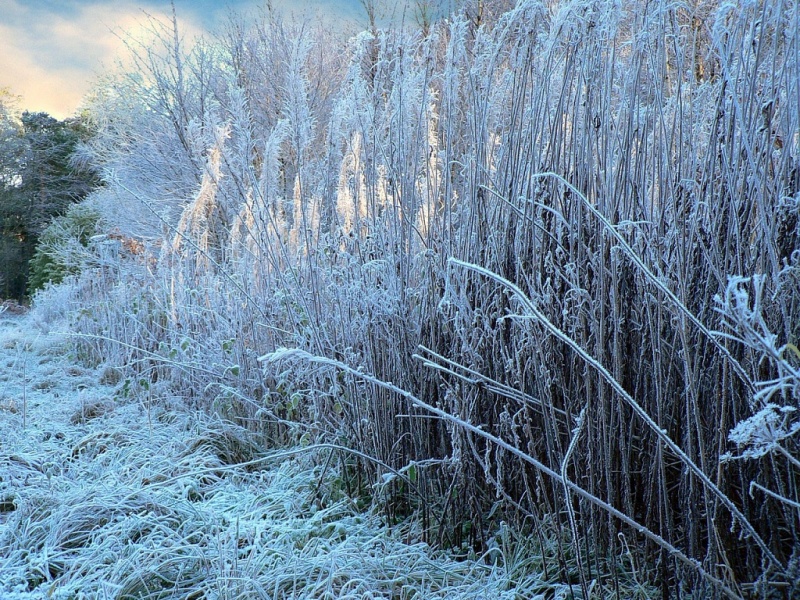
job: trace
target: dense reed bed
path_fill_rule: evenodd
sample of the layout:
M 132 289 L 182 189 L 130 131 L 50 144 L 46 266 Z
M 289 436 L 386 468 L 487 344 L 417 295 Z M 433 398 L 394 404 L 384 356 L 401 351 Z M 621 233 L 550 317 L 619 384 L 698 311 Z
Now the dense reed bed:
M 468 554 L 484 552 L 503 518 L 535 540 L 549 523 L 565 533 L 553 567 L 580 593 L 620 593 L 621 574 L 633 570 L 667 597 L 780 597 L 797 593 L 798 545 L 800 267 L 797 220 L 800 185 L 800 13 L 795 2 L 774 0 L 741 4 L 580 1 L 466 7 L 433 25 L 425 36 L 413 27 L 373 28 L 342 42 L 332 31 L 264 15 L 232 21 L 215 37 L 187 44 L 174 24 L 153 23 L 154 42 L 130 44 L 139 70 L 104 80 L 90 106 L 100 132 L 85 155 L 106 173 L 106 185 L 89 200 L 116 230 L 99 240 L 82 276 L 39 297 L 74 311 L 76 344 L 84 358 L 124 367 L 131 389 L 148 394 L 168 389 L 192 406 L 223 414 L 277 446 L 315 441 L 347 446 L 361 454 L 340 462 L 351 494 L 378 505 L 390 522 L 419 514 L 421 539 Z M 391 480 L 374 495 L 373 482 Z

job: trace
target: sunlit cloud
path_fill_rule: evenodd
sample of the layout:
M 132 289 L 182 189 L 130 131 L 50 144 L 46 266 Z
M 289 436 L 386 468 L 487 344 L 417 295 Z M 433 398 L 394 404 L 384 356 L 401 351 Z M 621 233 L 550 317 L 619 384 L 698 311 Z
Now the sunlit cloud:
M 127 55 L 123 40 L 126 35 L 148 39 L 148 19 L 168 20 L 171 15 L 170 2 L 162 0 L 134 0 L 119 2 L 92 0 L 0 0 L 0 88 L 9 87 L 14 94 L 22 96 L 21 107 L 26 110 L 47 112 L 61 119 L 75 113 L 96 77 Z M 255 12 L 257 7 L 266 5 L 262 0 L 232 0 L 228 2 L 176 0 L 175 5 L 181 28 L 188 39 L 223 22 L 230 10 Z M 273 6 L 281 12 L 335 19 L 356 23 L 362 14 L 360 0 L 273 0 Z
M 143 34 L 148 16 L 134 4 L 64 3 L 57 12 L 42 3 L 13 0 L 0 0 L 0 11 L 4 16 L 0 28 L 0 88 L 8 87 L 16 94 L 22 95 L 22 108 L 33 111 L 45 111 L 61 119 L 75 112 L 95 77 L 105 69 L 111 68 L 116 60 L 126 55 L 122 34 Z M 200 32 L 200 25 L 182 17 L 182 25 L 186 31 Z M 147 10 L 153 18 L 168 19 L 164 11 Z

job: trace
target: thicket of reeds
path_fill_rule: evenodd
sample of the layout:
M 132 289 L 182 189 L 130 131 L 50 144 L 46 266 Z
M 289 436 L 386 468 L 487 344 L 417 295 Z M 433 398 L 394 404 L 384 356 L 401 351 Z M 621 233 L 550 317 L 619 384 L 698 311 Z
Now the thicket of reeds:
M 153 23 L 155 43 L 131 44 L 138 70 L 105 80 L 91 106 L 100 132 L 86 155 L 106 172 L 106 186 L 91 199 L 117 230 L 96 245 L 94 263 L 72 287 L 78 347 L 85 358 L 125 367 L 131 393 L 158 395 L 163 389 L 261 432 L 271 445 L 323 441 L 355 449 L 372 459 L 340 458 L 351 492 L 369 500 L 375 481 L 390 481 L 374 499 L 391 521 L 416 514 L 426 540 L 480 554 L 501 519 L 511 520 L 534 541 L 544 523 L 555 522 L 566 533 L 558 557 L 576 557 L 579 570 L 563 574 L 576 588 L 613 590 L 619 573 L 632 567 L 668 597 L 791 597 L 800 569 L 800 454 L 797 409 L 800 402 L 800 69 L 800 13 L 796 2 L 580 2 L 523 2 L 505 12 L 467 8 L 440 21 L 424 36 L 411 27 L 364 31 L 343 44 L 333 31 L 281 20 L 268 12 L 255 19 L 233 19 L 217 37 L 188 44 L 173 25 Z

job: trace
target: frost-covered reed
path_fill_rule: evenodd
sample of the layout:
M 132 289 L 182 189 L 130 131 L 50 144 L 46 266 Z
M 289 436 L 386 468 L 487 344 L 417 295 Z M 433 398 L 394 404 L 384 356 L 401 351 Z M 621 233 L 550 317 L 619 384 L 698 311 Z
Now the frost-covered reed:
M 800 10 L 794 1 L 670 3 L 555 2 L 524 0 L 504 13 L 477 13 L 469 5 L 422 33 L 409 28 L 370 29 L 344 43 L 326 29 L 282 21 L 270 12 L 255 20 L 232 20 L 218 36 L 187 47 L 166 23 L 151 46 L 135 46 L 139 71 L 109 79 L 91 105 L 100 131 L 88 151 L 106 172 L 107 185 L 91 198 L 122 237 L 144 241 L 146 247 L 72 281 L 82 308 L 74 320 L 79 351 L 88 359 L 124 367 L 133 387 L 167 386 L 191 405 L 223 414 L 278 445 L 315 440 L 349 446 L 375 460 L 360 460 L 349 493 L 379 502 L 390 521 L 420 513 L 422 540 L 464 552 L 485 550 L 503 518 L 532 534 L 547 520 L 577 539 L 559 547 L 559 557 L 578 554 L 578 587 L 617 585 L 630 555 L 662 593 L 738 594 L 793 590 L 798 558 L 797 378 L 800 320 L 798 212 L 800 205 Z M 348 366 L 338 370 L 310 362 L 256 361 L 284 346 Z M 377 499 L 371 488 L 387 471 L 414 468 L 418 494 L 394 480 Z

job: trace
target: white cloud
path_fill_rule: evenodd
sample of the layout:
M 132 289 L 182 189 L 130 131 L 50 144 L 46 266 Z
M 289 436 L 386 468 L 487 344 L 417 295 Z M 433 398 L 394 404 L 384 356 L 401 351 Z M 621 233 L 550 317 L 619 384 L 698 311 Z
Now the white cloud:
M 150 38 L 146 30 L 147 14 L 161 20 L 171 18 L 168 0 L 126 0 L 120 1 L 98 0 L 0 0 L 0 88 L 7 87 L 14 93 L 22 96 L 21 108 L 33 111 L 45 111 L 58 118 L 68 117 L 76 111 L 96 76 L 128 53 L 118 33 L 127 32 L 137 37 Z M 204 26 L 211 27 L 223 21 L 228 11 L 226 7 L 253 8 L 263 4 L 263 0 L 230 0 L 224 4 L 213 0 L 175 0 L 178 17 L 188 40 L 200 33 Z M 275 8 L 288 14 L 316 15 L 332 19 L 352 22 L 362 17 L 359 0 L 273 0 Z
M 68 11 L 59 13 L 23 0 L 0 0 L 0 14 L 5 15 L 0 25 L 0 88 L 7 87 L 23 97 L 22 108 L 33 111 L 45 111 L 61 119 L 74 113 L 89 88 L 94 77 L 127 53 L 119 33 L 128 32 L 136 36 L 146 36 L 146 15 L 134 3 L 86 3 L 70 6 Z M 199 26 L 183 21 L 184 29 L 191 34 L 199 32 Z M 165 19 L 169 18 L 164 12 L 148 11 L 154 18 Z

